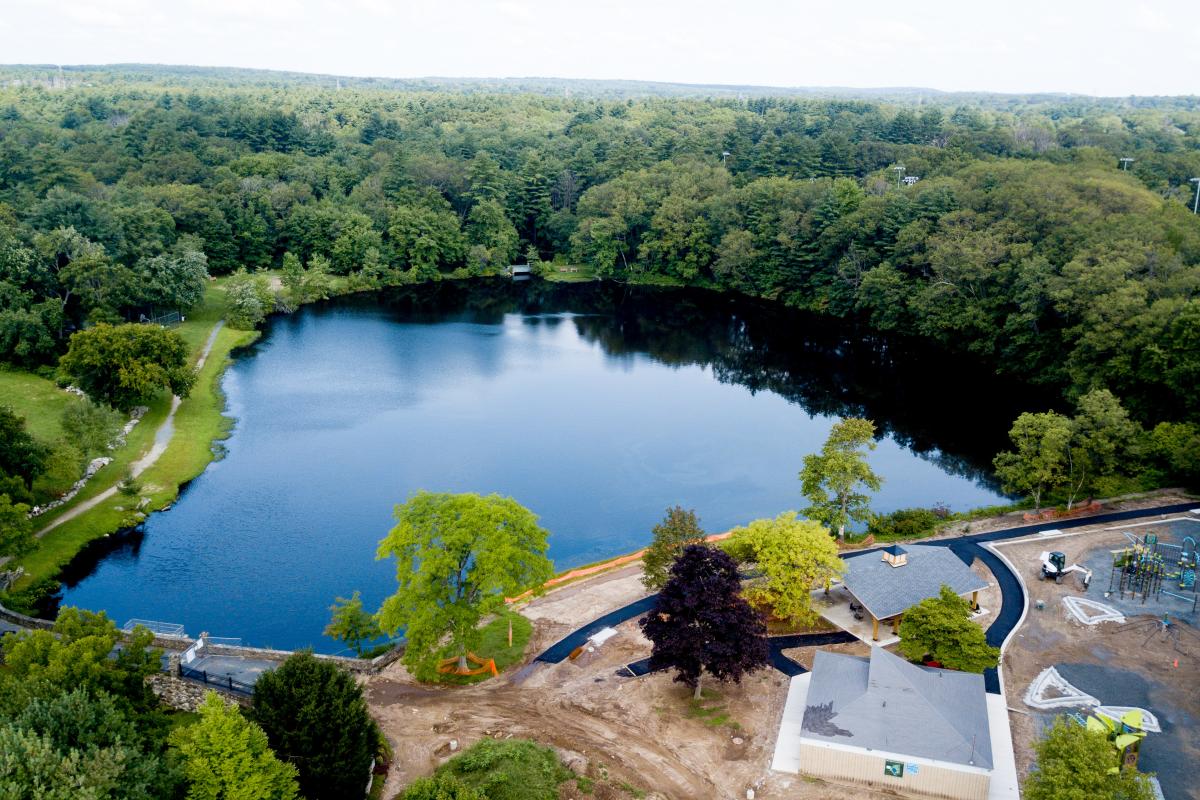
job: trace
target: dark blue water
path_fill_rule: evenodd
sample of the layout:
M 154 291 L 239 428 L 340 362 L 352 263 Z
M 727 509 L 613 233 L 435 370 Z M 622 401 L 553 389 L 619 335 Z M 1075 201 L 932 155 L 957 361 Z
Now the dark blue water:
M 940 387 L 937 378 L 951 368 L 960 388 L 970 366 L 831 327 L 831 323 L 714 295 L 593 286 L 567 287 L 502 284 L 439 287 L 333 302 L 274 320 L 259 345 L 240 355 L 224 379 L 230 414 L 238 420 L 224 456 L 192 483 L 172 510 L 153 515 L 139 532 L 86 553 L 66 571 L 63 603 L 108 611 L 119 623 L 133 617 L 183 623 L 188 632 L 240 637 L 256 646 L 340 648 L 321 634 L 332 598 L 359 590 L 374 609 L 394 583 L 394 564 L 374 560 L 376 543 L 390 529 L 392 508 L 417 489 L 509 494 L 541 516 L 559 569 L 639 548 L 669 504 L 696 508 L 707 531 L 717 531 L 803 505 L 796 476 L 804 454 L 819 449 L 837 413 L 868 414 L 889 432 L 870 459 L 886 483 L 873 502 L 877 511 L 943 502 L 959 510 L 1000 500 L 980 471 L 1015 410 L 993 408 L 1000 393 L 968 382 L 960 397 Z

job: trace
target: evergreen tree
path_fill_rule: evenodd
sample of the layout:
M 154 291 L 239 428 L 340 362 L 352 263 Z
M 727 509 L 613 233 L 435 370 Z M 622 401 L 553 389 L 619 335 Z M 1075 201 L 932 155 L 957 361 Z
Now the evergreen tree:
M 360 687 L 353 677 L 328 661 L 319 660 L 310 653 L 302 652 L 290 657 L 277 669 L 263 674 L 255 684 L 251 712 L 252 718 L 265 732 L 272 748 L 281 759 L 296 766 L 301 794 L 308 800 L 340 800 L 362 796 L 373 757 L 377 754 L 380 733 L 369 713 Z

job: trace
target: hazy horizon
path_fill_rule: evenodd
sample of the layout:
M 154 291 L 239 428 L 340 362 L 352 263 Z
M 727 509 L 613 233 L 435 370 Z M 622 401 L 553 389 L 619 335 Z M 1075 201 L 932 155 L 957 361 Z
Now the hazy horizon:
M 529 77 L 707 85 L 864 90 L 914 88 L 940 91 L 1015 94 L 1078 94 L 1109 97 L 1195 94 L 1200 63 L 1200 9 L 1185 3 L 1060 2 L 1052 6 L 1021 0 L 993 9 L 932 0 L 905 9 L 874 0 L 853 6 L 817 7 L 767 0 L 734 6 L 705 0 L 634 3 L 629 0 L 597 0 L 584 6 L 539 0 L 439 0 L 261 0 L 252 4 L 237 0 L 11 0 L 0 23 L 0 50 L 9 64 L 92 65 L 125 64 L 245 68 L 351 77 L 491 79 Z

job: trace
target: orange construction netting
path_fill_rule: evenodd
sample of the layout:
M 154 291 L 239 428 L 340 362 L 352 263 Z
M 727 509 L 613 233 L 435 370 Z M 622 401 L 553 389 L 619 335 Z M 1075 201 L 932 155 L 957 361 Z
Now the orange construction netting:
M 474 668 L 459 668 L 459 658 L 455 657 L 441 660 L 436 671 L 441 674 L 474 675 L 490 672 L 494 676 L 498 676 L 498 670 L 493 659 L 483 659 L 468 651 L 465 658 L 481 666 Z

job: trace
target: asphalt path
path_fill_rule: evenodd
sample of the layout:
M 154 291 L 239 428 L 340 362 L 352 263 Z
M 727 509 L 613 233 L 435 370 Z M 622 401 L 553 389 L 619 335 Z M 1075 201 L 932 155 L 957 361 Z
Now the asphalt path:
M 1025 593 L 1020 579 L 1000 557 L 980 545 L 987 543 L 1010 540 L 1052 530 L 1058 530 L 1137 519 L 1158 515 L 1186 513 L 1198 506 L 1193 502 L 1102 514 L 1063 520 L 1053 520 L 949 539 L 914 542 L 922 545 L 947 547 L 968 565 L 977 557 L 991 570 L 1001 591 L 1002 603 L 999 612 L 986 632 L 988 644 L 999 647 L 1004 643 L 1019 623 L 1026 604 Z M 560 663 L 578 647 L 586 643 L 589 637 L 603 628 L 615 626 L 651 610 L 658 600 L 656 594 L 641 599 L 607 614 L 579 628 L 537 656 L 535 660 L 551 663 Z M 780 651 L 792 647 L 831 644 L 835 641 L 813 641 L 812 638 L 839 634 L 801 634 L 793 637 L 772 637 L 771 664 L 788 676 L 800 675 L 805 669 Z M 999 676 L 995 668 L 984 672 L 986 691 L 995 694 L 1001 694 Z M 630 674 L 640 676 L 649 672 L 649 658 L 626 666 Z M 853 553 L 855 556 L 879 551 L 874 548 Z M 784 644 L 785 640 L 804 640 L 802 644 Z

